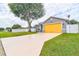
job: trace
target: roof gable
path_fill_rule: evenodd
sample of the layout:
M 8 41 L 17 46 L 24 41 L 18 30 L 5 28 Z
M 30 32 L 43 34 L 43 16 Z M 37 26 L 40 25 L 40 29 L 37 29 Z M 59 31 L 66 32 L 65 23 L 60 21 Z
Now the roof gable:
M 49 17 L 45 22 L 42 23 L 45 23 L 49 21 L 50 22 L 54 21 L 53 20 L 53 19 L 57 19 L 57 21 L 66 21 L 67 19 L 60 18 L 56 17 L 51 17 L 53 16 Z

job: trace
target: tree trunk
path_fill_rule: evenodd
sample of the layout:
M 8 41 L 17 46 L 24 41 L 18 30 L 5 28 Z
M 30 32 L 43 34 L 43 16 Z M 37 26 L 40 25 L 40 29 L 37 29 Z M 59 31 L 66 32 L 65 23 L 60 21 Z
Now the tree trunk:
M 28 28 L 29 30 L 27 31 L 31 32 L 31 25 L 32 21 L 30 21 L 30 13 L 27 14 L 27 12 L 25 16 L 28 16 L 26 17 L 28 24 Z
M 28 28 L 29 30 L 27 31 L 31 32 L 31 24 L 32 23 L 28 22 Z
M 31 26 L 29 24 L 29 32 L 31 32 Z

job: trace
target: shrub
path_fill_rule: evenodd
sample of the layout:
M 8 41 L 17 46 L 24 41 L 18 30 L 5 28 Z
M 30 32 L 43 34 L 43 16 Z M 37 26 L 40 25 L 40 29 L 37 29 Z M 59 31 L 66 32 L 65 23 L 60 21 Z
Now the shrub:
M 4 31 L 4 28 L 0 28 L 0 31 Z

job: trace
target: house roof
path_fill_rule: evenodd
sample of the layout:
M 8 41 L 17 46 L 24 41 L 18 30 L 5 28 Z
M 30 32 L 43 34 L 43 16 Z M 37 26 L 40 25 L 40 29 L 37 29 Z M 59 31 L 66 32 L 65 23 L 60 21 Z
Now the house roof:
M 42 24 L 46 23 L 50 18 L 62 20 L 66 21 L 67 20 L 69 19 L 65 19 L 56 17 L 51 16 L 46 20 L 42 23 Z

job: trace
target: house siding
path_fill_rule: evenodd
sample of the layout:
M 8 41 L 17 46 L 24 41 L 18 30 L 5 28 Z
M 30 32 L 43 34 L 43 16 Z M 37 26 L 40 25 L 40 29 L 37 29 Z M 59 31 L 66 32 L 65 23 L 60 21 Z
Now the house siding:
M 65 33 L 66 31 L 66 24 L 67 24 L 64 20 L 51 18 L 49 20 L 48 18 L 48 22 L 47 20 L 43 25 L 44 26 L 44 24 L 49 23 L 61 23 L 62 25 L 62 32 Z M 44 32 L 44 27 L 43 29 Z
M 44 33 L 44 26 L 45 24 L 56 23 L 61 23 L 62 25 L 62 32 L 65 33 L 66 33 L 66 27 L 67 21 L 66 23 L 65 19 L 58 18 L 54 17 L 55 18 L 51 17 L 50 18 L 45 21 L 45 22 L 40 24 L 39 27 L 42 33 L 43 31 Z

